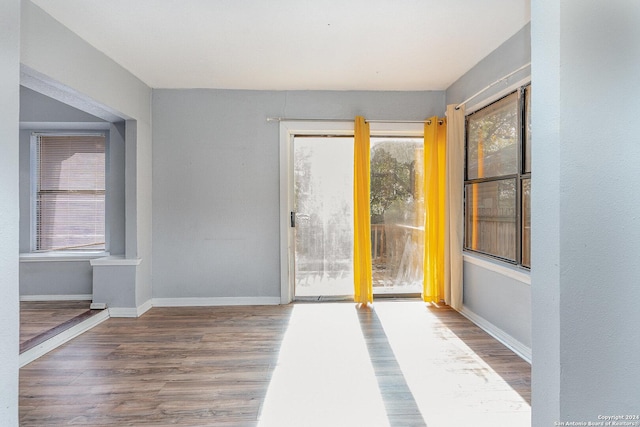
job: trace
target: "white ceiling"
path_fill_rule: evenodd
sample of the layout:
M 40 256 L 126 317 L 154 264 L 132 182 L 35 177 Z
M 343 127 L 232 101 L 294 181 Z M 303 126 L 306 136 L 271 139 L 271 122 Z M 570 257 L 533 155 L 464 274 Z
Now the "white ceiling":
M 347 90 L 443 90 L 527 23 L 530 19 L 530 0 L 360 0 L 32 0 L 38 6 L 149 85 L 156 88 L 297 89 Z

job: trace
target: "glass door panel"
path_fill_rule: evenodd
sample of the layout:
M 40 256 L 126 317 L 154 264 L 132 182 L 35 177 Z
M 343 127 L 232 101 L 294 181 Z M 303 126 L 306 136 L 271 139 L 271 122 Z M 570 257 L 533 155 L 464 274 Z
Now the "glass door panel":
M 353 137 L 319 137 L 295 136 L 294 141 L 294 211 L 293 216 L 295 220 L 295 297 L 332 297 L 353 295 Z
M 391 138 L 371 137 L 371 215 L 372 265 L 373 289 L 374 295 L 389 294 L 420 293 L 422 290 L 423 276 L 424 230 L 424 192 L 423 188 L 424 154 L 423 138 Z

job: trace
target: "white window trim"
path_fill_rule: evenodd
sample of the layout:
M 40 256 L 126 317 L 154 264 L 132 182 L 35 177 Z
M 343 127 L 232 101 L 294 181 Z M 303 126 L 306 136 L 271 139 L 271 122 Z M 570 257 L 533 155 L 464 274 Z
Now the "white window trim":
M 529 77 L 524 78 L 505 87 L 501 90 L 491 95 L 486 97 L 475 103 L 470 106 L 465 106 L 465 116 L 473 113 L 504 97 L 517 90 L 521 87 L 531 84 L 531 76 L 527 76 Z
M 492 258 L 479 254 L 466 251 L 463 251 L 463 261 L 472 264 L 479 266 L 487 270 L 492 271 L 507 277 L 511 278 L 527 285 L 531 285 L 531 281 L 530 270 Z
M 40 252 L 20 253 L 20 262 L 53 262 L 66 261 L 70 262 L 77 261 L 88 261 L 94 259 L 106 257 L 110 256 L 110 253 L 105 251 L 86 251 L 82 252 L 74 251 L 53 251 L 49 252 Z

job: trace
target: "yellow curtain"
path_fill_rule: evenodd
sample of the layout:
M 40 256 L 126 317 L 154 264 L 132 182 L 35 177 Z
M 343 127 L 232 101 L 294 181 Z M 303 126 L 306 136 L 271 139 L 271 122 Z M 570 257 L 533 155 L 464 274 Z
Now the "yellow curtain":
M 479 229 L 478 224 L 479 213 L 478 211 L 479 207 L 478 200 L 478 185 L 472 185 L 472 197 L 473 203 L 472 207 L 473 213 L 473 224 L 471 228 L 471 237 L 472 235 L 471 249 L 476 250 L 478 249 L 478 233 Z M 484 153 L 483 132 L 480 132 L 478 141 L 477 154 L 478 161 L 477 172 L 479 178 L 484 178 Z
M 369 124 L 360 116 L 356 116 L 355 121 L 354 164 L 354 299 L 356 303 L 367 304 L 373 302 L 372 278 L 370 204 L 370 139 Z
M 425 199 L 425 231 L 424 254 L 424 282 L 423 297 L 424 301 L 439 303 L 445 298 L 444 283 L 445 274 L 444 265 L 445 233 L 446 157 L 446 119 L 440 119 L 434 116 L 424 124 L 424 177 Z

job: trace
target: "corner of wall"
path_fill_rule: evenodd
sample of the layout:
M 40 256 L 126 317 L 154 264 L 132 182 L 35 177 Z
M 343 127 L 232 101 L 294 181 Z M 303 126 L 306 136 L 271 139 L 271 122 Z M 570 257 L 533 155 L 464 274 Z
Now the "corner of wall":
M 0 247 L 0 321 L 0 343 L 0 385 L 0 418 L 5 425 L 18 425 L 19 321 L 19 161 L 19 73 L 20 51 L 20 0 L 10 0 L 2 3 L 0 17 L 0 50 L 2 57 L 0 64 L 0 100 L 0 155 L 0 230 L 2 230 L 2 243 Z

